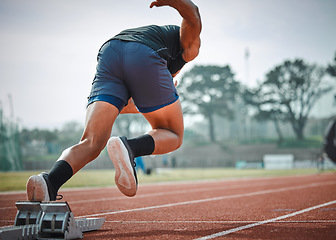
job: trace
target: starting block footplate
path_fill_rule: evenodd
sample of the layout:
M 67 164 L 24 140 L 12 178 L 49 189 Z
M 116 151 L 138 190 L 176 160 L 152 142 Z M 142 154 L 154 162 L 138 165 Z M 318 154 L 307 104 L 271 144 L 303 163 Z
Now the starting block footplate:
M 13 239 L 27 240 L 40 239 L 76 239 L 83 238 L 83 233 L 85 232 L 99 230 L 102 226 L 106 218 L 88 218 L 76 219 L 67 202 L 38 202 L 16 201 L 17 213 L 15 218 L 14 227 L 8 227 L 0 228 L 0 240 Z

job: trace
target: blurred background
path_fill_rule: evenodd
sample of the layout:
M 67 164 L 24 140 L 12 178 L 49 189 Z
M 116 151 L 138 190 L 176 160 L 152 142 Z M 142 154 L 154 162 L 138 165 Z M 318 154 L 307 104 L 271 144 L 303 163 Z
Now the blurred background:
M 336 116 L 336 14 L 336 2 L 332 0 L 253 0 L 194 0 L 199 7 L 203 23 L 201 52 L 195 60 L 187 65 L 176 78 L 185 118 L 185 132 L 184 143 L 180 149 L 171 154 L 142 158 L 145 172 L 150 173 L 152 169 L 175 168 L 214 168 L 225 167 L 243 169 L 284 168 L 336 168 L 323 153 L 323 137 L 327 126 Z M 47 1 L 37 0 L 0 0 L 0 171 L 11 171 L 49 169 L 64 149 L 78 142 L 82 134 L 87 100 L 94 74 L 98 49 L 107 40 L 124 29 L 151 24 L 163 25 L 168 24 L 180 25 L 182 19 L 177 12 L 168 7 L 149 9 L 151 1 L 139 0 L 122 1 L 100 0 Z M 149 126 L 141 115 L 124 115 L 119 117 L 111 134 L 135 137 L 149 130 Z M 85 169 L 106 169 L 113 168 L 105 149 L 98 159 L 89 164 Z

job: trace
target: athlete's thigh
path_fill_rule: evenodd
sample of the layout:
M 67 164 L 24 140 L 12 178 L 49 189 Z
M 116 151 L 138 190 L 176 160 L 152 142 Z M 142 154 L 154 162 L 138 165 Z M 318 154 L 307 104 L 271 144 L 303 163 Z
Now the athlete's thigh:
M 146 113 L 142 113 L 143 115 L 151 125 L 153 129 L 166 129 L 171 131 L 178 135 L 179 137 L 183 137 L 184 125 L 183 121 L 183 117 L 181 105 L 179 100 L 178 100 L 173 103 L 169 105 L 152 112 Z
M 105 145 L 111 134 L 113 124 L 115 120 L 119 113 L 119 110 L 113 105 L 109 103 L 101 101 L 97 101 L 90 104 L 87 108 L 85 127 L 83 135 L 82 140 L 87 139 L 94 140 L 92 141 Z

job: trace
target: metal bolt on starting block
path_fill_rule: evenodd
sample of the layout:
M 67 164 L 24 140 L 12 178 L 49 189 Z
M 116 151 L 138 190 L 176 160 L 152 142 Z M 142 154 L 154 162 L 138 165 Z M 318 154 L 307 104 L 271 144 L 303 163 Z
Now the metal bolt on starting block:
M 65 202 L 28 202 L 18 201 L 16 204 L 18 210 L 13 227 L 0 228 L 0 240 L 13 239 L 27 240 L 40 239 L 74 239 L 83 238 L 83 232 L 93 231 L 100 229 L 106 218 L 84 218 L 75 220 L 74 216 L 70 209 L 69 205 Z

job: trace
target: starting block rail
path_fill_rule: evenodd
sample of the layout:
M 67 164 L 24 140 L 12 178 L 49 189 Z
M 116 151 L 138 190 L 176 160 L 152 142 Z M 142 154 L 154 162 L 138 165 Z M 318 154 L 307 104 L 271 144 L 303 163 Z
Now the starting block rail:
M 23 240 L 44 239 L 76 239 L 83 238 L 83 233 L 85 232 L 99 230 L 102 226 L 106 218 L 84 218 L 75 220 L 74 215 L 71 211 L 67 202 L 34 202 L 20 201 L 15 203 L 18 210 L 15 218 L 14 227 L 8 227 L 0 228 L 0 240 L 15 239 Z
M 14 226 L 10 227 L 6 227 L 0 228 L 0 239 L 3 240 L 27 240 L 31 240 L 38 239 L 38 225 L 36 224 L 31 224 L 33 225 Z

